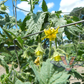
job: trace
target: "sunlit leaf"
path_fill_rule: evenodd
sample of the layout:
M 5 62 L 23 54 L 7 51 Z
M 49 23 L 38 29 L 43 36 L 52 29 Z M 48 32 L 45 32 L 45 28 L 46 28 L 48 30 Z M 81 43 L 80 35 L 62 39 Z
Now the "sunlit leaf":
M 24 42 L 22 38 L 20 37 L 21 36 L 17 37 L 17 39 L 20 45 L 23 47 L 23 42 Z
M 16 84 L 32 84 L 29 82 L 23 82 L 18 79 L 15 83 Z
M 45 15 L 46 17 L 46 12 L 41 13 L 41 12 L 36 13 L 38 14 L 31 13 L 31 17 L 27 22 L 26 20 L 27 31 L 25 35 L 25 36 L 29 34 L 35 33 L 41 31 L 43 23 L 44 23 Z M 36 37 L 39 35 L 37 34 L 34 35 L 29 37 L 31 39 L 37 40 L 36 39 Z
M 42 8 L 43 12 L 49 11 L 48 10 L 48 8 L 46 4 L 45 0 L 43 0 L 42 4 Z
M 36 77 L 40 84 L 66 84 L 68 81 L 68 77 L 69 79 L 70 74 L 67 74 L 69 73 L 65 71 L 64 68 L 60 67 L 60 68 L 55 66 L 49 62 L 51 61 L 49 60 L 45 61 L 47 62 L 43 62 L 42 66 L 39 72 L 38 68 L 33 64 L 35 63 L 31 62 L 30 61 L 30 65 L 34 72 L 36 76 Z

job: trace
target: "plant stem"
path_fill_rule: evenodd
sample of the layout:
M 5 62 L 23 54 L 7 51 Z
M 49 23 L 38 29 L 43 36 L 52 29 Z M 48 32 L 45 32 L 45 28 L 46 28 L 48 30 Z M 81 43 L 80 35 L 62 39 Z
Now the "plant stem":
M 51 50 L 52 42 L 50 40 L 49 45 L 49 59 L 51 56 Z
M 13 40 L 15 51 L 17 58 L 19 70 L 20 72 L 20 65 L 19 61 L 18 54 L 16 49 L 15 40 Z
M 17 1 L 15 0 L 15 18 L 16 30 L 17 28 L 17 10 L 16 12 Z
M 31 6 L 30 10 L 33 14 L 33 2 L 34 1 L 30 0 L 30 8 Z
M 55 40 L 55 46 L 57 50 L 57 37 Z

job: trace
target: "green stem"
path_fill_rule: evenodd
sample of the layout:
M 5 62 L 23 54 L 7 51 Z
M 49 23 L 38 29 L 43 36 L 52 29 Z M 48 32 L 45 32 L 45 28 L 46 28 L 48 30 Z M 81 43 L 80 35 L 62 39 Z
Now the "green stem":
M 49 45 L 49 59 L 51 56 L 51 50 L 52 42 L 50 40 Z
M 39 69 L 40 71 L 41 67 L 43 60 L 43 56 L 40 56 L 40 61 Z
M 13 40 L 15 52 L 17 57 L 17 59 L 19 70 L 20 72 L 20 64 L 17 51 L 15 43 L 15 39 Z
M 10 81 L 8 77 L 8 81 L 12 84 L 13 84 L 11 80 Z
M 77 56 L 77 48 L 74 40 L 73 39 L 73 43 L 75 50 Z
M 30 4 L 31 6 L 30 10 L 33 14 L 33 2 L 34 1 L 30 0 Z
M 57 37 L 55 40 L 55 45 L 57 50 Z

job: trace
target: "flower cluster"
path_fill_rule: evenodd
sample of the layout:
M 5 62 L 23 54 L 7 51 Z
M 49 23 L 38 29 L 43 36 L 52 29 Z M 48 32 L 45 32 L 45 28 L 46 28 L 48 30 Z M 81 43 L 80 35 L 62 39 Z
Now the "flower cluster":
M 40 61 L 42 58 L 44 51 L 41 45 L 41 43 L 38 43 L 38 45 L 35 51 L 35 55 L 37 56 L 36 60 L 33 62 L 37 65 L 40 65 Z
M 58 32 L 59 27 L 55 29 L 52 27 L 48 29 L 49 30 L 44 29 L 44 32 L 46 36 L 42 38 L 42 40 L 46 38 L 47 38 L 51 41 L 54 41 L 56 37 L 56 35 Z

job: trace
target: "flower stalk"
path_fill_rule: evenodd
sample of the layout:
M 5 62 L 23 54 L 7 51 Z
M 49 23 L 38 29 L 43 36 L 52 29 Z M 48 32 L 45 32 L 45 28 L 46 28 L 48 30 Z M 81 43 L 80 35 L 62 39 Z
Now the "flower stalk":
M 57 50 L 57 38 L 55 38 L 55 46 Z
M 52 42 L 50 40 L 49 45 L 49 59 L 51 56 L 51 52 Z

